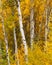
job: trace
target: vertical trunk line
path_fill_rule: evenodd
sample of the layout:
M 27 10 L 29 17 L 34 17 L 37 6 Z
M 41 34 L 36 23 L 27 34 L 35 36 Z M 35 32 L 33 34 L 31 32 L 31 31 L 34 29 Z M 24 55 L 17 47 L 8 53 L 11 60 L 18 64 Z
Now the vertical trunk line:
M 23 29 L 22 16 L 20 6 L 20 1 L 18 0 L 16 0 L 16 4 L 18 8 L 17 9 L 19 17 L 19 22 L 21 35 L 22 36 L 22 40 L 24 47 L 25 56 L 26 64 L 28 61 L 28 57 L 27 59 L 28 54 L 27 43 L 25 37 L 24 30 Z
M 3 31 L 5 40 L 6 48 L 6 52 L 8 63 L 8 65 L 10 65 L 10 63 L 8 51 L 8 42 L 5 31 L 4 22 L 3 17 L 2 19 Z
M 47 42 L 48 30 L 48 19 L 49 19 L 48 15 L 48 11 L 49 7 L 48 9 L 49 1 L 50 0 L 47 0 L 46 5 L 46 17 L 45 28 L 45 46 L 44 51 L 48 50 L 47 49 Z
M 17 49 L 18 45 L 17 47 L 17 41 L 16 37 L 15 26 L 14 29 L 14 37 L 15 49 L 15 55 L 16 65 L 19 65 L 19 61 L 18 54 L 18 47 Z
M 6 46 L 6 56 L 7 54 L 6 58 L 7 56 L 8 65 L 10 65 L 10 63 L 8 51 L 8 42 L 5 31 L 4 22 L 2 15 L 2 11 L 0 14 L 2 19 L 2 23 L 4 36 L 5 41 L 4 39 Z M 0 0 L 0 7 L 2 10 L 2 1 Z
M 33 49 L 33 45 L 34 39 L 34 18 L 33 20 L 34 16 L 34 11 L 32 6 L 30 8 L 30 39 L 31 49 Z M 32 5 L 33 2 L 33 0 L 30 0 Z

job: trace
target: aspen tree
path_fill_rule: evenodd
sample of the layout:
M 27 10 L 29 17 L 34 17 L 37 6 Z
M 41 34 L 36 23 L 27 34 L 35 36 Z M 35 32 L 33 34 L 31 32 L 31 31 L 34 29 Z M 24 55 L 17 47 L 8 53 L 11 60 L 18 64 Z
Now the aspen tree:
M 28 54 L 27 43 L 25 37 L 25 35 L 22 22 L 23 22 L 22 19 L 22 15 L 20 7 L 20 0 L 14 0 L 16 1 L 17 9 L 19 17 L 19 22 L 21 35 L 22 37 L 22 41 L 24 46 L 25 58 L 26 62 L 28 62 L 28 57 L 27 59 Z
M 33 0 L 29 0 L 31 1 L 30 13 L 30 39 L 31 49 L 33 49 L 33 45 L 34 39 L 34 12 L 32 4 L 33 6 Z
M 46 17 L 45 28 L 45 46 L 44 51 L 46 51 L 47 47 L 47 42 L 48 30 L 48 26 L 49 16 L 48 15 L 49 11 L 48 13 L 49 7 L 49 0 L 46 0 L 46 9 L 45 13 Z
M 19 65 L 19 61 L 18 54 L 18 49 L 17 40 L 15 27 L 15 22 L 13 21 L 14 28 L 13 29 L 14 38 L 15 50 L 15 57 L 16 65 Z M 13 7 L 11 7 L 12 13 L 13 17 L 14 15 L 14 11 Z
M 10 63 L 8 51 L 8 42 L 6 33 L 4 24 L 4 20 L 2 15 L 2 11 L 0 14 L 0 16 L 2 20 L 2 25 L 3 29 L 4 39 L 6 47 L 6 55 L 8 63 L 8 65 L 10 65 Z M 2 10 L 2 4 L 1 0 L 0 1 L 0 6 Z
M 14 33 L 14 37 L 15 49 L 15 57 L 16 65 L 20 65 L 19 64 L 18 52 L 17 40 L 16 37 L 15 26 L 14 27 L 13 31 Z

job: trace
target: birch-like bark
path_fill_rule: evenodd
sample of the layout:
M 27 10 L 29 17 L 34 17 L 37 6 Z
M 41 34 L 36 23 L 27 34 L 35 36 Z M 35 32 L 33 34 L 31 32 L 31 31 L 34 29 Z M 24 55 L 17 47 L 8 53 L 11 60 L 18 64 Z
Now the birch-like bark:
M 48 30 L 48 26 L 49 16 L 48 15 L 49 11 L 48 13 L 49 8 L 48 3 L 49 5 L 49 0 L 47 0 L 46 5 L 46 14 L 45 12 L 46 16 L 45 28 L 45 46 L 44 51 L 46 51 L 47 47 L 47 42 Z
M 15 57 L 16 65 L 19 65 L 19 60 L 18 53 L 18 49 L 17 40 L 15 28 L 15 23 L 13 22 L 14 27 L 13 30 L 14 38 L 15 50 Z M 13 17 L 14 15 L 14 11 L 13 7 L 11 7 L 12 13 Z
M 22 16 L 20 6 L 20 0 L 14 0 L 16 1 L 17 9 L 19 17 L 19 22 L 21 35 L 22 36 L 22 40 L 24 47 L 25 57 L 26 63 L 28 61 L 28 57 L 27 59 L 28 54 L 27 43 L 26 41 L 24 32 L 23 27 L 22 20 Z
M 33 45 L 34 39 L 34 18 L 33 20 L 34 16 L 34 11 L 32 6 L 30 9 L 30 39 L 31 49 L 33 49 Z M 32 5 L 33 1 L 33 0 L 30 0 Z
M 8 61 L 8 65 L 10 65 L 10 63 L 8 51 L 8 41 L 6 36 L 4 24 L 4 20 L 2 18 L 2 22 L 3 30 L 5 40 L 6 48 L 6 53 L 7 57 L 6 55 Z
M 0 16 L 2 19 L 2 25 L 3 29 L 4 37 L 6 48 L 6 55 L 8 63 L 8 65 L 10 65 L 10 63 L 8 51 L 8 42 L 7 37 L 5 31 L 4 20 L 2 16 L 2 12 L 1 11 Z M 2 1 L 0 0 L 0 6 L 2 10 Z
M 15 57 L 16 65 L 19 65 L 19 61 L 18 54 L 18 47 L 17 49 L 18 45 L 17 47 L 17 41 L 16 37 L 15 26 L 14 29 L 14 37 L 15 49 Z

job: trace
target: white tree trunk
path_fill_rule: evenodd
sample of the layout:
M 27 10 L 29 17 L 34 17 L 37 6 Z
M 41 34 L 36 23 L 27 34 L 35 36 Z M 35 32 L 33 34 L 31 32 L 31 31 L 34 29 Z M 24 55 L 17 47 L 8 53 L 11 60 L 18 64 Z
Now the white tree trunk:
M 47 45 L 47 40 L 48 28 L 48 24 L 47 13 L 47 8 L 46 10 L 46 17 L 45 28 L 45 46 L 44 51 L 46 51 Z
M 48 3 L 49 5 L 49 0 L 47 0 L 46 7 L 46 14 L 45 12 L 46 16 L 45 28 L 45 47 L 44 51 L 46 51 L 47 47 L 47 41 L 48 32 L 48 28 L 49 16 L 48 15 L 49 11 L 48 13 L 49 8 Z
M 15 49 L 15 55 L 16 65 L 19 65 L 19 61 L 18 54 L 18 47 L 17 49 L 18 45 L 17 47 L 17 41 L 16 37 L 15 26 L 14 29 L 14 37 Z
M 9 57 L 8 50 L 8 42 L 5 31 L 4 22 L 2 15 L 2 11 L 0 14 L 2 16 L 0 16 L 2 19 L 2 23 L 4 36 L 6 48 L 6 55 L 8 56 L 6 56 L 8 61 L 8 65 L 10 65 Z M 0 0 L 0 6 L 2 10 L 2 1 Z
M 22 40 L 24 47 L 25 51 L 24 49 L 25 54 L 25 58 L 26 62 L 28 61 L 27 57 L 28 53 L 27 44 L 25 37 L 24 31 L 23 28 L 22 20 L 22 16 L 20 6 L 20 0 L 16 0 L 16 3 L 18 8 L 17 9 L 19 17 L 19 18 L 20 30 L 22 38 Z
M 30 9 L 30 38 L 31 50 L 33 48 L 33 44 L 34 38 L 34 18 L 33 20 L 34 16 L 34 11 L 32 6 Z M 33 0 L 31 0 L 31 5 L 33 2 Z
M 8 63 L 8 65 L 10 65 L 10 63 L 8 51 L 8 41 L 6 36 L 4 24 L 4 20 L 2 18 L 2 22 L 3 30 L 5 40 L 6 48 L 6 52 Z

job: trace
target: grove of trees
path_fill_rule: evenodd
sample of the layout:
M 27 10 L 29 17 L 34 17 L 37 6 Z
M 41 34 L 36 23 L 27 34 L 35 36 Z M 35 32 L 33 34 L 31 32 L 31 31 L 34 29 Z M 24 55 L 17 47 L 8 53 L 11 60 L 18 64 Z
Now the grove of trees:
M 0 65 L 52 65 L 52 0 L 0 0 Z

